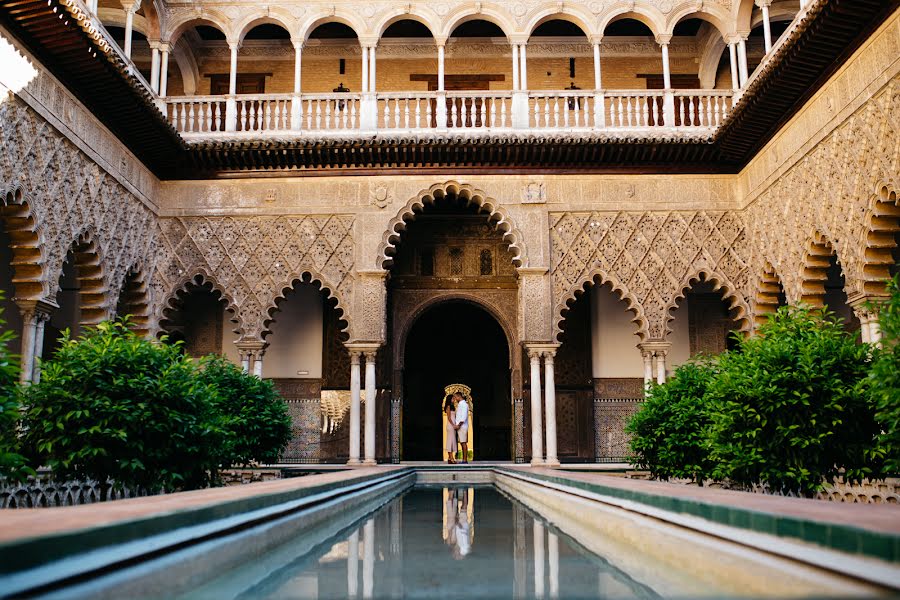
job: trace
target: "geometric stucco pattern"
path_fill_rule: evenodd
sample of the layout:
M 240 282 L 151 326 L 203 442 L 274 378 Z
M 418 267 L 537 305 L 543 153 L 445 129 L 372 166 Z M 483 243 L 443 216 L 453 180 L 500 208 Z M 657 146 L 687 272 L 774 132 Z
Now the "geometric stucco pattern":
M 659 340 L 665 337 L 670 310 L 675 307 L 685 287 L 701 274 L 722 288 L 724 297 L 737 310 L 738 318 L 745 322 L 748 304 L 742 293 L 748 278 L 748 254 L 746 229 L 739 215 L 731 211 L 667 212 L 582 212 L 550 213 L 551 276 L 557 327 L 561 312 L 578 291 L 591 282 L 608 283 L 628 304 L 635 317 L 643 340 Z
M 146 263 L 155 254 L 151 251 L 156 219 L 155 215 L 114 178 L 101 168 L 40 115 L 11 94 L 0 102 L 0 155 L 0 190 L 20 190 L 33 220 L 41 256 L 40 283 L 43 299 L 56 299 L 63 262 L 77 240 L 89 238 L 101 271 L 103 299 L 102 309 L 111 314 L 128 271 L 141 271 L 153 266 Z
M 748 209 L 748 217 L 755 246 L 752 261 L 754 285 L 769 263 L 774 269 L 785 290 L 789 302 L 797 302 L 801 298 L 804 284 L 802 277 L 807 251 L 817 235 L 823 237 L 835 251 L 846 278 L 847 295 L 866 292 L 869 287 L 866 280 L 867 236 L 872 227 L 872 211 L 882 189 L 896 190 L 900 173 L 900 77 L 895 77 L 802 157 L 783 175 L 758 196 Z
M 346 215 L 315 215 L 311 216 L 245 217 L 196 217 L 160 218 L 159 265 L 151 283 L 158 297 L 166 300 L 156 307 L 158 319 L 171 298 L 192 278 L 200 274 L 218 289 L 234 311 L 242 339 L 258 340 L 266 331 L 266 323 L 283 292 L 306 273 L 337 301 L 337 307 L 344 312 L 344 319 L 349 322 L 346 300 L 351 297 L 354 255 L 353 231 L 354 217 Z

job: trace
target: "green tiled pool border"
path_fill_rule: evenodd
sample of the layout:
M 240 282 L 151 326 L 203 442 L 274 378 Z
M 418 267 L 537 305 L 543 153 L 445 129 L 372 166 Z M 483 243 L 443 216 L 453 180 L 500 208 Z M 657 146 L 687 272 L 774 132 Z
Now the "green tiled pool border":
M 495 467 L 498 472 L 514 473 L 519 476 L 545 481 L 623 500 L 628 500 L 671 512 L 685 514 L 703 518 L 713 522 L 771 535 L 793 538 L 844 552 L 872 557 L 891 562 L 900 562 L 900 536 L 877 532 L 849 525 L 825 522 L 702 501 L 691 498 L 684 498 L 612 487 L 563 476 L 553 476 L 504 467 Z
M 51 562 L 102 548 L 130 542 L 183 528 L 212 522 L 248 512 L 268 508 L 314 495 L 357 484 L 376 480 L 397 478 L 415 472 L 410 468 L 359 476 L 355 478 L 289 490 L 269 493 L 231 500 L 224 500 L 204 506 L 192 506 L 166 513 L 158 513 L 77 530 L 28 538 L 22 538 L 0 544 L 0 553 L 4 557 L 0 564 L 0 575 L 7 575 L 44 565 Z

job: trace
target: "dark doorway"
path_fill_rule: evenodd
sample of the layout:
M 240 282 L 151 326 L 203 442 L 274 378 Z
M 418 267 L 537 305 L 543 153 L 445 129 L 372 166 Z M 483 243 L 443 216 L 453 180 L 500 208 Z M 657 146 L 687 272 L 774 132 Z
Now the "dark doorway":
M 510 460 L 511 433 L 510 377 L 509 350 L 505 333 L 495 319 L 484 310 L 472 304 L 459 301 L 449 301 L 431 308 L 418 318 L 408 334 L 405 349 L 402 443 L 402 459 L 407 460 L 442 460 L 442 429 L 445 425 L 440 405 L 447 385 L 459 383 L 471 386 L 475 460 Z

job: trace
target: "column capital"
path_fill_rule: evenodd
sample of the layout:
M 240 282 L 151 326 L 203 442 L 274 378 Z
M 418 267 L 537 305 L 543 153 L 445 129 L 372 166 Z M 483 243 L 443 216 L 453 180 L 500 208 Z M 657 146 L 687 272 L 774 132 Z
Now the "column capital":
M 305 40 L 304 40 L 300 38 L 291 37 L 291 43 L 295 50 L 301 50 L 304 48 L 305 44 Z
M 379 40 L 379 37 L 360 37 L 359 42 L 361 47 L 370 49 L 377 48 Z
M 668 46 L 673 36 L 670 34 L 657 34 L 655 37 L 655 41 L 661 46 Z
M 738 44 L 741 38 L 739 34 L 735 33 L 731 33 L 723 36 L 723 41 L 728 45 L 734 45 Z
M 771 6 L 773 0 L 755 0 L 754 4 L 758 7 L 760 8 L 769 7 Z
M 59 308 L 58 304 L 48 299 L 25 299 L 13 298 L 13 302 L 18 306 L 20 312 L 24 318 L 35 318 L 41 320 L 47 320 L 53 312 Z
M 264 341 L 260 340 L 247 339 L 235 342 L 235 346 L 240 350 L 250 351 L 254 351 L 261 350 L 266 348 L 268 344 Z
M 437 47 L 445 47 L 447 44 L 449 37 L 450 36 L 435 36 L 434 38 L 434 42 Z
M 549 269 L 546 267 L 537 267 L 525 266 L 516 268 L 517 276 L 543 276 L 549 273 Z
M 509 41 L 511 45 L 527 46 L 528 42 L 530 36 L 523 34 L 515 34 L 508 37 Z
M 871 294 L 864 292 L 855 292 L 855 293 L 848 295 L 847 302 L 848 305 L 855 310 L 865 309 L 865 305 L 869 303 L 873 304 L 884 301 L 889 297 L 885 294 Z
M 351 357 L 354 353 L 359 354 L 377 353 L 383 344 L 374 342 L 348 342 L 343 344 L 351 353 Z
M 152 51 L 153 50 L 160 50 L 161 45 L 161 41 L 159 40 L 148 40 L 148 44 Z
M 171 52 L 172 48 L 169 43 L 168 41 L 161 41 L 159 44 L 159 49 L 161 52 L 165 52 L 167 53 Z
M 589 43 L 593 46 L 602 44 L 603 34 L 593 34 L 588 37 Z
M 121 3 L 122 8 L 127 12 L 136 13 L 140 8 L 141 4 L 141 0 L 122 0 Z
M 661 352 L 666 353 L 671 349 L 672 343 L 667 341 L 659 340 L 649 340 L 638 344 L 638 348 L 643 352 Z
M 240 48 L 242 44 L 241 44 L 239 40 L 236 40 L 230 39 L 226 41 L 230 51 L 235 52 Z

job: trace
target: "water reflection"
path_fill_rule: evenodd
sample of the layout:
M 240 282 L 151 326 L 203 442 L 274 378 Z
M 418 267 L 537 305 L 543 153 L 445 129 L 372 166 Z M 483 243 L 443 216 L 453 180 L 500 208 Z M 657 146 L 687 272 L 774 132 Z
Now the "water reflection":
M 460 599 L 471 597 L 555 598 L 566 597 L 655 597 L 654 593 L 554 529 L 517 502 L 512 502 L 493 487 L 415 488 L 366 516 L 343 525 L 333 520 L 330 525 L 336 533 L 311 546 L 298 539 L 254 559 L 190 593 L 189 597 L 296 598 L 349 598 L 450 597 Z

